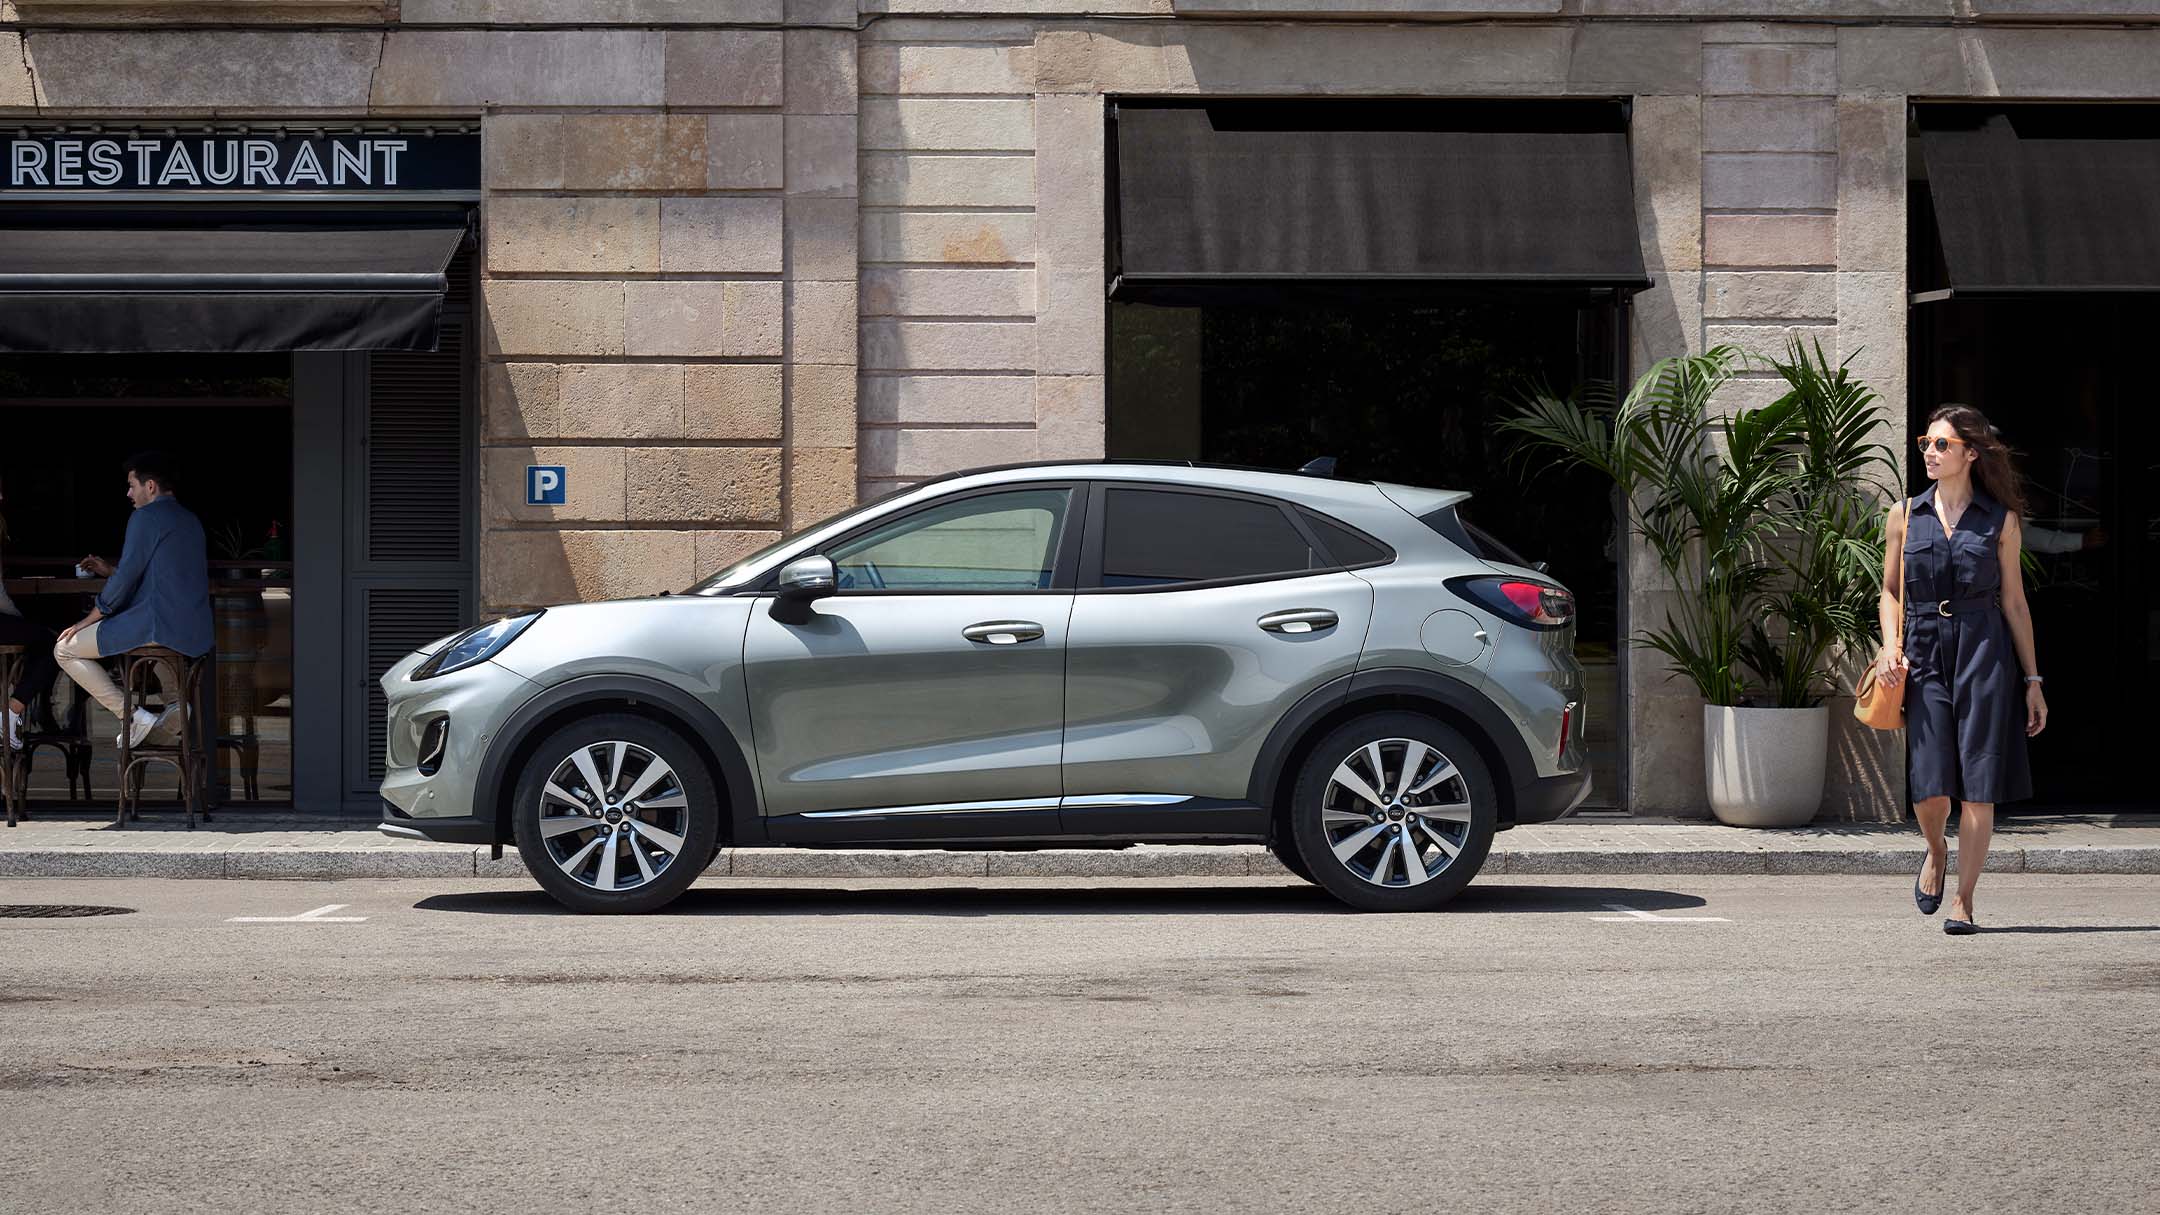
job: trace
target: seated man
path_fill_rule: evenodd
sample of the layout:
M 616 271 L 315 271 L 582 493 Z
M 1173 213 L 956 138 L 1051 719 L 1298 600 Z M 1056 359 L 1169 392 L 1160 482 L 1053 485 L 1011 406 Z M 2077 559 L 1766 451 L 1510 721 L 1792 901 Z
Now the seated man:
M 126 460 L 127 494 L 133 506 L 118 567 L 95 555 L 83 558 L 84 567 L 108 580 L 93 609 L 83 620 L 63 631 L 53 651 L 62 671 L 118 718 L 126 706 L 120 690 L 97 659 L 155 643 L 193 658 L 210 652 L 215 637 L 209 595 L 205 533 L 198 519 L 171 495 L 175 483 L 170 459 L 158 452 L 143 452 Z M 168 704 L 160 716 L 137 709 L 132 723 L 123 724 L 132 745 L 138 745 L 154 730 L 173 730 L 182 708 L 175 689 L 167 689 Z

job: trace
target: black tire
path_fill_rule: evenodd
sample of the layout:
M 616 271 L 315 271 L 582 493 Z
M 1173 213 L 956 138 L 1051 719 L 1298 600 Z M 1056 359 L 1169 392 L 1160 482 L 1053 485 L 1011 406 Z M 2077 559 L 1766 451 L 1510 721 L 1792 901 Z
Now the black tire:
M 631 914 L 653 911 L 675 900 L 698 878 L 718 848 L 721 805 L 715 781 L 696 749 L 669 728 L 633 714 L 611 713 L 580 719 L 553 732 L 530 754 L 514 789 L 513 822 L 518 848 L 529 872 L 550 895 L 575 912 L 599 914 Z M 574 756 L 590 747 L 586 754 L 601 779 L 600 802 L 584 815 L 566 810 L 559 797 L 545 791 L 551 780 L 562 779 L 557 788 L 575 794 L 587 789 Z M 627 798 L 610 807 L 603 800 L 634 792 L 653 762 L 667 769 L 638 795 L 665 805 L 658 810 Z M 593 827 L 560 829 L 576 817 L 591 817 Z M 624 743 L 622 760 L 614 761 L 610 743 Z M 604 862 L 617 866 L 614 875 L 599 874 Z M 572 869 L 565 866 L 583 851 L 585 858 Z M 671 853 L 664 841 L 678 841 Z M 552 822 L 543 829 L 543 811 Z
M 1498 792 L 1482 756 L 1460 732 L 1428 716 L 1409 712 L 1382 712 L 1359 717 L 1329 732 L 1311 751 L 1299 770 L 1291 812 L 1292 836 L 1316 883 L 1352 907 L 1369 911 L 1404 912 L 1431 910 L 1446 904 L 1471 881 L 1488 856 L 1496 822 Z M 1334 781 L 1339 766 L 1351 765 L 1351 776 L 1365 778 L 1370 765 L 1368 747 L 1380 746 L 1383 779 L 1395 786 L 1365 787 L 1383 796 L 1377 806 Z M 1404 760 L 1419 759 L 1417 779 L 1435 779 L 1432 789 L 1395 801 Z M 1426 876 L 1413 883 L 1400 841 L 1408 830 Z M 1368 841 L 1342 857 L 1337 848 L 1362 836 Z M 1362 824 L 1342 817 L 1354 811 L 1366 817 Z M 1441 763 L 1452 765 L 1452 775 L 1443 774 Z M 1415 813 L 1429 807 L 1433 818 Z
M 1294 838 L 1283 836 L 1270 841 L 1267 847 L 1278 863 L 1295 876 L 1308 883 L 1318 884 L 1298 849 Z

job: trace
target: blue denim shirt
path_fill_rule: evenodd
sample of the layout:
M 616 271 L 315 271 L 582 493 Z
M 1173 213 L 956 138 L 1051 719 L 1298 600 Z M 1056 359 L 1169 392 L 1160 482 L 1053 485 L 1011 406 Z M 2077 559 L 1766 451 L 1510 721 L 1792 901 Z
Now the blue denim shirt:
M 127 527 L 121 556 L 96 603 L 104 618 L 98 626 L 98 651 L 110 657 L 145 644 L 158 644 L 192 657 L 207 654 L 214 646 L 214 633 L 209 594 L 205 532 L 196 516 L 168 495 L 133 511 Z

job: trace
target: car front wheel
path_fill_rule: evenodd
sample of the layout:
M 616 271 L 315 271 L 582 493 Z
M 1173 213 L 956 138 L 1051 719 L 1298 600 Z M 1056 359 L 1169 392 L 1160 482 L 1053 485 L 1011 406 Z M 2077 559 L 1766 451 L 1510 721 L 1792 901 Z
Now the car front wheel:
M 720 808 L 714 781 L 696 750 L 671 729 L 630 714 L 604 714 L 570 723 L 545 739 L 526 762 L 515 790 L 514 825 L 519 850 L 530 873 L 548 893 L 574 911 L 586 913 L 636 913 L 654 910 L 674 900 L 694 882 L 718 848 Z
M 1416 713 L 1388 712 L 1359 717 L 1331 731 L 1304 760 L 1294 794 L 1293 823 L 1297 846 L 1318 884 L 1355 908 L 1373 911 L 1422 911 L 1442 906 L 1472 880 L 1488 854 L 1496 824 L 1497 792 L 1482 756 L 1461 733 L 1434 719 Z

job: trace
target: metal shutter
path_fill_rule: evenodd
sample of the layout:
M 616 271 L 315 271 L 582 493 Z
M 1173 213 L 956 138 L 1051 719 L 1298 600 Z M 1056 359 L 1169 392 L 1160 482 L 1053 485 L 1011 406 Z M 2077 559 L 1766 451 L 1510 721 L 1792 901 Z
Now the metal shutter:
M 443 323 L 439 351 L 431 353 L 382 352 L 370 355 L 366 448 L 366 563 L 459 565 L 465 561 L 466 417 L 464 394 L 464 323 Z
M 358 423 L 361 471 L 355 555 L 348 582 L 347 620 L 354 623 L 348 670 L 356 674 L 353 709 L 366 727 L 346 734 L 364 752 L 347 757 L 354 795 L 373 797 L 384 774 L 388 724 L 386 702 L 378 682 L 387 670 L 421 645 L 472 624 L 475 578 L 472 537 L 474 508 L 473 406 L 468 358 L 469 319 L 445 315 L 435 353 L 379 352 L 367 356 L 366 404 Z

